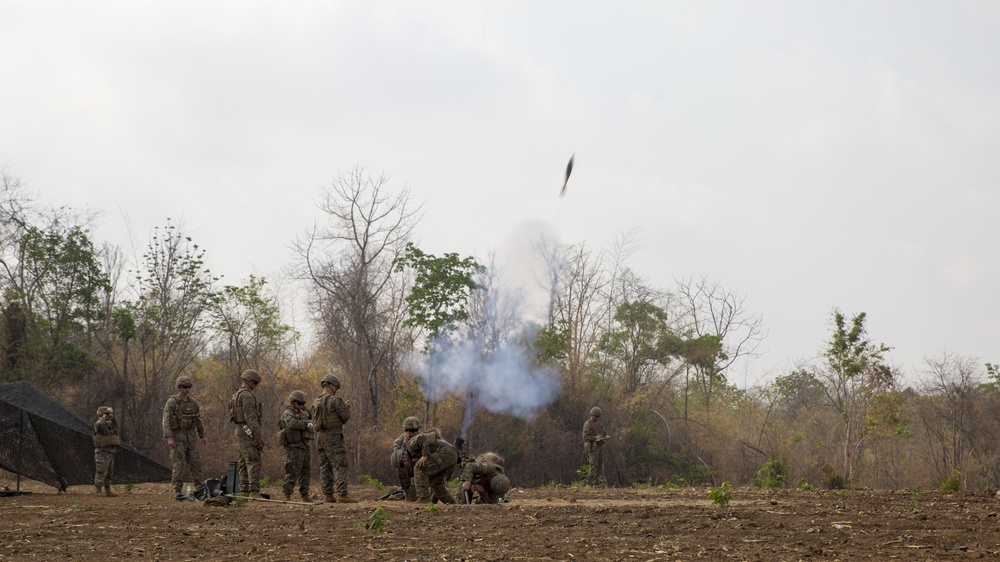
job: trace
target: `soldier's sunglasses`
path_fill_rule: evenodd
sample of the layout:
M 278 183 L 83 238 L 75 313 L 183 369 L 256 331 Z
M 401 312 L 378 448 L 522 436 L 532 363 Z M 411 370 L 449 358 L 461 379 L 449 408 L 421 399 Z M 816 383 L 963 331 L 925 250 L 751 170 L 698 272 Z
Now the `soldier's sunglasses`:
M 180 385 L 179 388 L 183 388 L 188 389 L 192 388 L 192 385 Z
M 305 405 L 305 402 L 299 401 L 292 401 L 293 404 L 303 406 L 301 405 Z

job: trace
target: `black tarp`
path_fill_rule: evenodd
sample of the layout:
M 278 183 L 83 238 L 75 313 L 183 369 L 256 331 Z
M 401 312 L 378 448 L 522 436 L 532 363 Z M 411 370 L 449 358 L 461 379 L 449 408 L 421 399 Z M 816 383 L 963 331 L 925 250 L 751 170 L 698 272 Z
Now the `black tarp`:
M 0 468 L 63 490 L 72 485 L 93 484 L 95 470 L 93 436 L 93 421 L 89 421 L 71 411 L 29 382 L 20 381 L 0 385 Z M 148 458 L 129 445 L 123 444 L 116 455 L 112 482 L 117 484 L 170 481 L 170 469 Z

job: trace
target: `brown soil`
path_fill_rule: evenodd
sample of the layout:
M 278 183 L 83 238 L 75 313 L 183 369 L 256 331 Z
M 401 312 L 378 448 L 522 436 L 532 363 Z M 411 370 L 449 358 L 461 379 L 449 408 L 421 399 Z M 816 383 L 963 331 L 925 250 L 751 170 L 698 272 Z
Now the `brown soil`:
M 732 501 L 726 506 L 711 505 L 704 489 L 654 490 L 622 489 L 514 489 L 509 503 L 495 506 L 442 505 L 433 513 L 424 505 L 374 499 L 383 493 L 373 488 L 353 487 L 350 492 L 362 501 L 357 504 L 298 505 L 257 502 L 225 508 L 175 502 L 168 485 L 142 485 L 116 498 L 96 497 L 89 487 L 75 487 L 61 495 L 44 486 L 21 483 L 34 494 L 0 498 L 3 531 L 0 541 L 0 560 L 105 560 L 128 556 L 148 560 L 225 559 L 280 560 L 637 560 L 922 560 L 1000 558 L 1000 535 L 997 500 L 990 494 L 895 491 L 849 491 L 845 492 L 732 490 Z M 362 526 L 380 503 L 391 516 L 380 533 Z

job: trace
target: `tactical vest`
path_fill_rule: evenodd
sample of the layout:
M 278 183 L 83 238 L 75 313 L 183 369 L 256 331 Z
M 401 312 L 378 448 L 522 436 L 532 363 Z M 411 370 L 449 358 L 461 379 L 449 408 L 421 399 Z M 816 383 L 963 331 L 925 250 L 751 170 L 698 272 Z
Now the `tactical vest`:
M 311 431 L 284 427 L 284 417 L 283 415 L 279 423 L 278 441 L 280 446 L 284 446 L 293 445 L 304 441 L 308 441 L 311 437 Z M 309 419 L 307 418 L 302 418 L 296 413 L 296 419 Z
M 230 421 L 237 424 L 242 424 L 246 423 L 245 411 L 242 407 L 241 393 L 250 393 L 252 398 L 252 394 L 249 389 L 241 388 L 232 397 L 229 404 Z M 256 406 L 258 421 L 260 421 L 262 416 L 262 405 L 254 399 Z
M 318 431 L 331 431 L 342 430 L 343 422 L 337 412 L 332 410 L 329 402 L 337 396 L 324 394 L 317 398 L 314 403 L 314 407 L 315 411 L 313 415 L 315 426 Z
M 170 420 L 171 430 L 187 430 L 197 428 L 200 417 L 199 405 L 193 400 L 182 401 L 179 396 L 173 396 L 177 407 L 173 410 Z

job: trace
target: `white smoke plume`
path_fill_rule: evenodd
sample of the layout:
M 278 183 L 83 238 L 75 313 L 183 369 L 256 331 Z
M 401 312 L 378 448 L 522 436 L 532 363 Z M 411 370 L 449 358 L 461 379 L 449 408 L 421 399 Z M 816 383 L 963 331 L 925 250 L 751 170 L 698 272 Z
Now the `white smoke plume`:
M 517 294 L 499 287 L 495 267 L 479 281 L 480 289 L 471 300 L 471 318 L 467 326 L 452 338 L 444 337 L 432 343 L 430 355 L 412 355 L 408 365 L 419 381 L 423 392 L 429 400 L 438 401 L 450 394 L 465 402 L 465 411 L 459 436 L 465 438 L 474 420 L 475 410 L 480 407 L 495 413 L 506 413 L 522 419 L 531 419 L 543 408 L 556 400 L 560 387 L 560 376 L 554 369 L 534 364 L 529 346 L 523 341 L 532 341 L 534 337 L 517 337 L 524 327 L 520 314 L 521 300 Z

